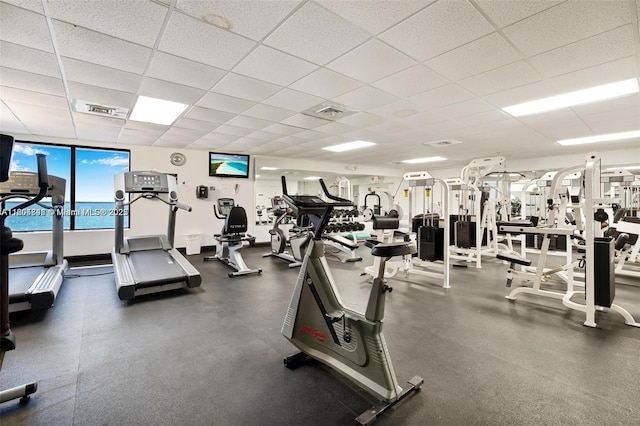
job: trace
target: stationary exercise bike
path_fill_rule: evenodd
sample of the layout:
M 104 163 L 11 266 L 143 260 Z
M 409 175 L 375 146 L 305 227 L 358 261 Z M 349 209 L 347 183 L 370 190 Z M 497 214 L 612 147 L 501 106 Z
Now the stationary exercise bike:
M 255 237 L 247 234 L 248 225 L 246 212 L 244 208 L 236 205 L 233 199 L 229 198 L 221 198 L 217 200 L 217 207 L 214 203 L 214 213 L 216 217 L 225 221 L 221 233 L 214 235 L 216 243 L 216 255 L 203 257 L 205 261 L 216 259 L 222 262 L 234 270 L 234 272 L 229 272 L 227 276 L 232 277 L 243 275 L 261 274 L 262 270 L 249 268 L 244 261 L 240 252 L 244 246 L 255 246 Z
M 272 211 L 275 218 L 273 227 L 269 231 L 270 236 L 271 252 L 263 254 L 263 258 L 271 256 L 280 258 L 289 262 L 289 268 L 301 266 L 304 253 L 306 249 L 309 238 L 308 234 L 309 226 L 303 226 L 302 217 L 298 217 L 298 224 L 291 230 L 295 232 L 289 236 L 288 241 L 284 231 L 279 227 L 285 219 L 291 217 L 291 213 L 282 197 L 272 197 Z M 286 250 L 287 246 L 287 241 L 291 251 L 291 253 Z
M 282 334 L 302 352 L 284 358 L 285 366 L 292 368 L 298 366 L 307 357 L 311 357 L 337 370 L 382 401 L 355 419 L 358 424 L 370 424 L 381 414 L 412 392 L 418 390 L 423 385 L 423 379 L 415 375 L 409 382 L 409 387 L 403 390 L 398 384 L 382 331 L 386 293 L 393 290 L 383 282 L 386 261 L 394 256 L 410 255 L 416 252 L 414 246 L 407 242 L 390 243 L 368 242 L 372 255 L 381 258 L 379 271 L 373 282 L 365 314 L 346 308 L 341 301 L 324 255 L 323 231 L 328 223 L 333 207 L 352 206 L 353 202 L 329 194 L 326 185 L 320 180 L 323 191 L 330 202 L 326 202 L 316 196 L 302 195 L 287 195 L 286 178 L 282 176 L 283 200 L 299 215 L 306 214 L 313 225 L 313 236 L 310 240 L 282 328 Z

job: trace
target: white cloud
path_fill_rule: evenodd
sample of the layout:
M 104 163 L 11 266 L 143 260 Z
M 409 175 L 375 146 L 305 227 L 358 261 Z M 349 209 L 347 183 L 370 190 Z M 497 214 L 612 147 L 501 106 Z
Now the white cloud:
M 34 148 L 33 146 L 16 143 L 15 145 L 14 143 L 13 151 L 22 154 L 26 155 L 31 156 L 38 154 L 42 154 L 49 155 L 49 152 L 45 150 L 37 148 Z
M 81 164 L 87 164 L 89 163 L 88 160 L 84 159 L 81 161 Z
M 27 167 L 23 166 L 20 162 L 16 160 L 12 160 L 10 166 L 10 171 L 30 171 L 32 170 Z
M 123 157 L 118 155 L 108 158 L 104 158 L 96 160 L 94 160 L 90 163 L 95 164 L 97 164 L 109 166 L 113 167 L 118 166 L 128 166 L 129 164 L 129 160 L 127 157 Z

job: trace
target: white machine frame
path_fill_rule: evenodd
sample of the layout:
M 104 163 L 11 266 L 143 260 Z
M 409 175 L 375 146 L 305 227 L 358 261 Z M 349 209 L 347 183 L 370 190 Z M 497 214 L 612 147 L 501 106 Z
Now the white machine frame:
M 572 279 L 568 280 L 566 292 L 542 289 L 540 285 L 545 272 L 544 267 L 549 244 L 548 235 L 573 235 L 576 230 L 568 228 L 558 228 L 548 227 L 540 228 L 509 226 L 502 226 L 501 229 L 507 232 L 512 232 L 542 234 L 544 238 L 540 257 L 533 280 L 533 287 L 520 287 L 513 290 L 505 297 L 510 300 L 515 300 L 519 294 L 531 294 L 561 300 L 563 305 L 573 310 L 579 311 L 585 314 L 584 326 L 596 327 L 595 312 L 611 310 L 624 316 L 625 324 L 636 327 L 640 326 L 628 311 L 616 304 L 612 304 L 609 308 L 595 305 L 595 255 L 594 245 L 595 237 L 602 235 L 599 224 L 594 220 L 586 220 L 584 228 L 585 252 L 585 282 L 584 289 L 576 290 Z M 592 218 L 596 210 L 615 202 L 610 198 L 604 199 L 600 197 L 600 154 L 592 152 L 587 154 L 585 158 L 585 164 L 568 168 L 557 173 L 553 178 L 552 185 L 552 194 L 556 202 L 563 192 L 560 188 L 561 179 L 571 173 L 584 170 L 585 188 L 584 211 L 587 217 Z M 520 274 L 531 277 L 530 273 L 516 271 L 510 266 L 507 272 L 507 280 L 511 279 Z M 577 303 L 571 299 L 577 295 L 585 296 L 585 304 Z M 549 224 L 554 224 L 556 217 L 556 208 L 550 211 Z M 562 270 L 573 271 L 573 267 L 563 268 L 553 272 L 558 272 Z

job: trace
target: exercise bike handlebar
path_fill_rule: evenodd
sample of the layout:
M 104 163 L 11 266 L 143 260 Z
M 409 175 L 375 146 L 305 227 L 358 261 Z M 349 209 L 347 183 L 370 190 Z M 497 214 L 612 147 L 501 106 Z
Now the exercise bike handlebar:
M 192 207 L 188 205 L 182 203 L 176 202 L 173 203 L 173 204 L 176 208 L 184 210 L 188 212 L 190 212 L 192 211 Z

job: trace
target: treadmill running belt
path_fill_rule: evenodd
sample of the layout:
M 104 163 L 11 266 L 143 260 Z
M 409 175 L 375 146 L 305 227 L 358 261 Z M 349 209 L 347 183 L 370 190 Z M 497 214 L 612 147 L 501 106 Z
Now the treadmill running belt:
M 128 260 L 138 287 L 143 287 L 177 282 L 186 280 L 186 274 L 169 253 L 163 250 L 148 250 L 144 251 L 131 252 L 128 257 Z
M 27 300 L 26 293 L 33 284 L 38 276 L 44 271 L 44 267 L 27 267 L 23 268 L 15 268 L 9 270 L 9 304 L 23 302 Z

